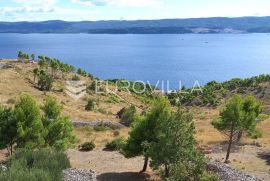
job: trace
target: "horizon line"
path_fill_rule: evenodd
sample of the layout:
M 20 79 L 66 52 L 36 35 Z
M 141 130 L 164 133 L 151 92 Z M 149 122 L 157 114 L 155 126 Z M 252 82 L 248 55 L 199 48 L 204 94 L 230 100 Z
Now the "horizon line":
M 132 21 L 152 21 L 169 20 L 182 20 L 199 19 L 203 19 L 220 18 L 226 18 L 230 19 L 243 18 L 263 18 L 270 17 L 270 15 L 266 16 L 257 16 L 253 15 L 255 16 L 222 16 L 204 17 L 199 17 L 181 18 L 169 18 L 151 19 L 138 19 L 134 20 L 130 19 L 122 19 L 116 20 L 118 19 L 100 20 L 77 20 L 79 21 L 69 20 L 54 19 L 48 20 L 26 21 L 20 20 L 22 21 L 0 21 L 0 23 L 19 23 L 26 22 L 30 23 L 47 22 L 55 21 L 64 22 L 94 22 L 111 21 Z

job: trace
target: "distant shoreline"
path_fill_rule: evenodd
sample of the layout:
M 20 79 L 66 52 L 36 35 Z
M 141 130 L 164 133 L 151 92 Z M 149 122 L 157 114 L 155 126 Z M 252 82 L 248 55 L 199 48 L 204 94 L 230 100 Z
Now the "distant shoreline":
M 74 22 L 54 20 L 38 22 L 0 22 L 0 33 L 67 33 L 106 34 L 184 34 L 191 33 L 206 34 L 229 33 L 270 33 L 270 16 L 264 17 L 246 17 L 230 18 L 224 17 L 202 18 L 176 19 L 147 20 L 117 21 L 118 20 L 98 21 L 82 21 Z

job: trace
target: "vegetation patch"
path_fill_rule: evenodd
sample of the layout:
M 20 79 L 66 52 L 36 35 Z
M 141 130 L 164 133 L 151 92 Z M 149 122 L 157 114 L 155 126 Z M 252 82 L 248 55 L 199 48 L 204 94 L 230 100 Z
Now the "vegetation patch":
M 92 140 L 91 142 L 86 142 L 80 145 L 79 148 L 80 151 L 91 151 L 95 148 L 95 144 Z
M 16 153 L 8 160 L 7 165 L 7 171 L 0 172 L 0 180 L 11 181 L 22 181 L 26 180 L 37 181 L 62 181 L 62 171 L 70 167 L 69 161 L 65 153 L 52 150 L 48 149 L 43 149 L 39 150 L 22 150 L 16 151 Z
M 123 147 L 125 143 L 125 140 L 121 137 L 119 138 L 117 138 L 113 140 L 110 142 L 109 142 L 105 145 L 105 149 L 109 151 L 120 151 Z

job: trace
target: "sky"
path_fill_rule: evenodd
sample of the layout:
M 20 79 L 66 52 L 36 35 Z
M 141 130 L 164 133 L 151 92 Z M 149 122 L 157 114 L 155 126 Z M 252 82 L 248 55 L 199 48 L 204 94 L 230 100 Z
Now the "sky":
M 57 20 L 76 21 L 89 20 L 93 21 L 100 20 L 130 20 L 153 19 L 185 18 L 212 17 L 230 17 L 253 16 L 270 16 L 270 0 L 0 0 L 0 21 L 36 21 Z

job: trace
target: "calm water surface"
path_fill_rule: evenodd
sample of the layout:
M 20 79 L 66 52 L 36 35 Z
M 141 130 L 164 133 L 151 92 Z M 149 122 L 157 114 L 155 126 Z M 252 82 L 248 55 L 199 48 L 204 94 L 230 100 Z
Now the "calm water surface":
M 100 35 L 78 34 L 0 34 L 0 58 L 15 58 L 19 49 L 28 53 L 42 54 L 54 57 L 78 67 L 82 67 L 96 76 L 104 79 L 123 78 L 133 80 L 138 80 L 149 81 L 154 84 L 159 80 L 169 80 L 171 83 L 171 88 L 178 88 L 178 81 L 187 86 L 192 86 L 197 79 L 202 85 L 212 80 L 222 81 L 237 77 L 243 78 L 265 73 L 270 73 L 270 34 L 211 34 L 199 35 L 195 34 L 175 35 Z

